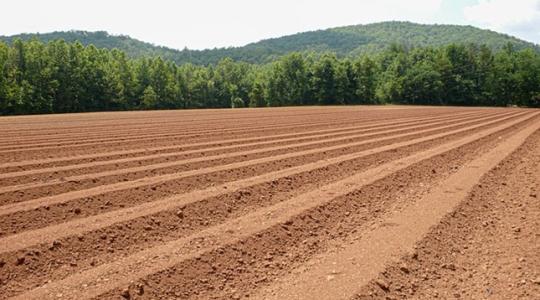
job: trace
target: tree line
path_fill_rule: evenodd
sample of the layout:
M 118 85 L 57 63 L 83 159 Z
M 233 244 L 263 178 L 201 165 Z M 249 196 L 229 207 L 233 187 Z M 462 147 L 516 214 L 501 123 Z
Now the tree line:
M 466 105 L 499 106 L 513 105 L 535 107 L 540 107 L 540 54 L 533 49 L 515 50 L 510 43 L 501 50 L 493 51 L 487 46 L 451 44 L 443 47 L 407 48 L 395 45 L 380 53 L 350 58 L 339 58 L 333 53 L 290 53 L 271 63 L 260 65 L 234 61 L 227 57 L 214 65 L 202 66 L 190 64 L 178 65 L 161 57 L 129 59 L 123 51 L 99 49 L 92 45 L 84 46 L 79 42 L 69 43 L 59 40 L 48 42 L 15 40 L 12 44 L 0 43 L 0 114 L 20 114 L 152 109 L 251 107 L 307 105 L 374 104 Z

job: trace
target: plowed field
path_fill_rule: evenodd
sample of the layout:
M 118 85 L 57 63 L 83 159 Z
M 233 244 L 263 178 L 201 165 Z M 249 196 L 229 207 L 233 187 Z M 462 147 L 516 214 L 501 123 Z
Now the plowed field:
M 540 299 L 540 111 L 508 108 L 442 108 L 389 106 L 385 107 L 323 107 L 99 113 L 10 117 L 0 118 L 0 299 L 422 299 L 439 298 Z

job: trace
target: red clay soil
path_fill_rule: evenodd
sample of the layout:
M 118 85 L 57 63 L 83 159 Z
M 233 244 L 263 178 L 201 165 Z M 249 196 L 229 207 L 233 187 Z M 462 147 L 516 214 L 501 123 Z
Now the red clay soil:
M 521 109 L 374 107 L 321 107 L 72 114 L 0 118 L 0 299 L 351 299 L 456 298 L 493 299 L 537 299 L 540 295 L 540 207 L 537 194 L 540 190 L 540 111 Z
M 540 299 L 540 293 L 540 164 L 540 132 L 537 131 L 529 140 L 496 168 L 486 174 L 469 195 L 452 213 L 448 215 L 417 244 L 413 257 L 404 257 L 402 261 L 388 266 L 378 279 L 388 284 L 388 290 L 382 290 L 374 280 L 360 292 L 356 299 L 421 298 L 507 299 Z

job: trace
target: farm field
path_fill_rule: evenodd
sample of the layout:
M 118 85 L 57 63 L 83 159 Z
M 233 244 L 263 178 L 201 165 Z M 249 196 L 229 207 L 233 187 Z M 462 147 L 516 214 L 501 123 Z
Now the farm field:
M 353 106 L 95 113 L 8 117 L 0 117 L 0 299 L 428 299 L 432 298 L 499 299 L 540 299 L 540 110 L 511 108 L 485 108 L 390 106 Z

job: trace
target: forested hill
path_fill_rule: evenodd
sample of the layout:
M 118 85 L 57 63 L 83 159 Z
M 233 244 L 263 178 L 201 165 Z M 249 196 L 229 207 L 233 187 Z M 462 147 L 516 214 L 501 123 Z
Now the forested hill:
M 138 40 L 125 35 L 112 35 L 104 31 L 89 32 L 87 31 L 58 31 L 54 32 L 40 34 L 26 33 L 10 36 L 0 36 L 0 41 L 11 43 L 16 39 L 21 39 L 27 41 L 35 38 L 43 42 L 48 42 L 61 39 L 69 43 L 78 41 L 87 46 L 91 44 L 98 48 L 113 49 L 115 48 L 121 50 L 133 58 L 137 58 L 149 56 L 155 57 L 160 56 L 167 59 L 173 59 L 179 55 L 181 51 L 160 46 Z
M 539 46 L 507 35 L 470 26 L 450 25 L 425 25 L 408 22 L 384 22 L 371 24 L 341 27 L 295 34 L 278 38 L 268 39 L 246 45 L 242 47 L 220 48 L 204 50 L 178 50 L 157 46 L 134 39 L 127 36 L 115 36 L 103 31 L 95 32 L 76 31 L 58 32 L 39 34 L 24 34 L 7 37 L 0 37 L 0 39 L 9 42 L 16 38 L 27 40 L 35 37 L 45 42 L 57 39 L 62 39 L 68 42 L 80 41 L 84 45 L 92 44 L 99 48 L 116 48 L 125 52 L 131 57 L 136 58 L 146 56 L 160 56 L 167 60 L 171 60 L 179 64 L 189 62 L 202 65 L 215 64 L 225 57 L 229 57 L 235 60 L 253 63 L 267 63 L 291 52 L 313 52 L 318 53 L 330 51 L 335 53 L 339 56 L 355 56 L 359 54 L 380 52 L 394 44 L 405 45 L 409 47 L 443 46 L 452 43 L 465 44 L 469 43 L 484 44 L 493 50 L 498 50 L 508 43 L 512 43 L 515 49 L 533 48 L 540 52 Z

